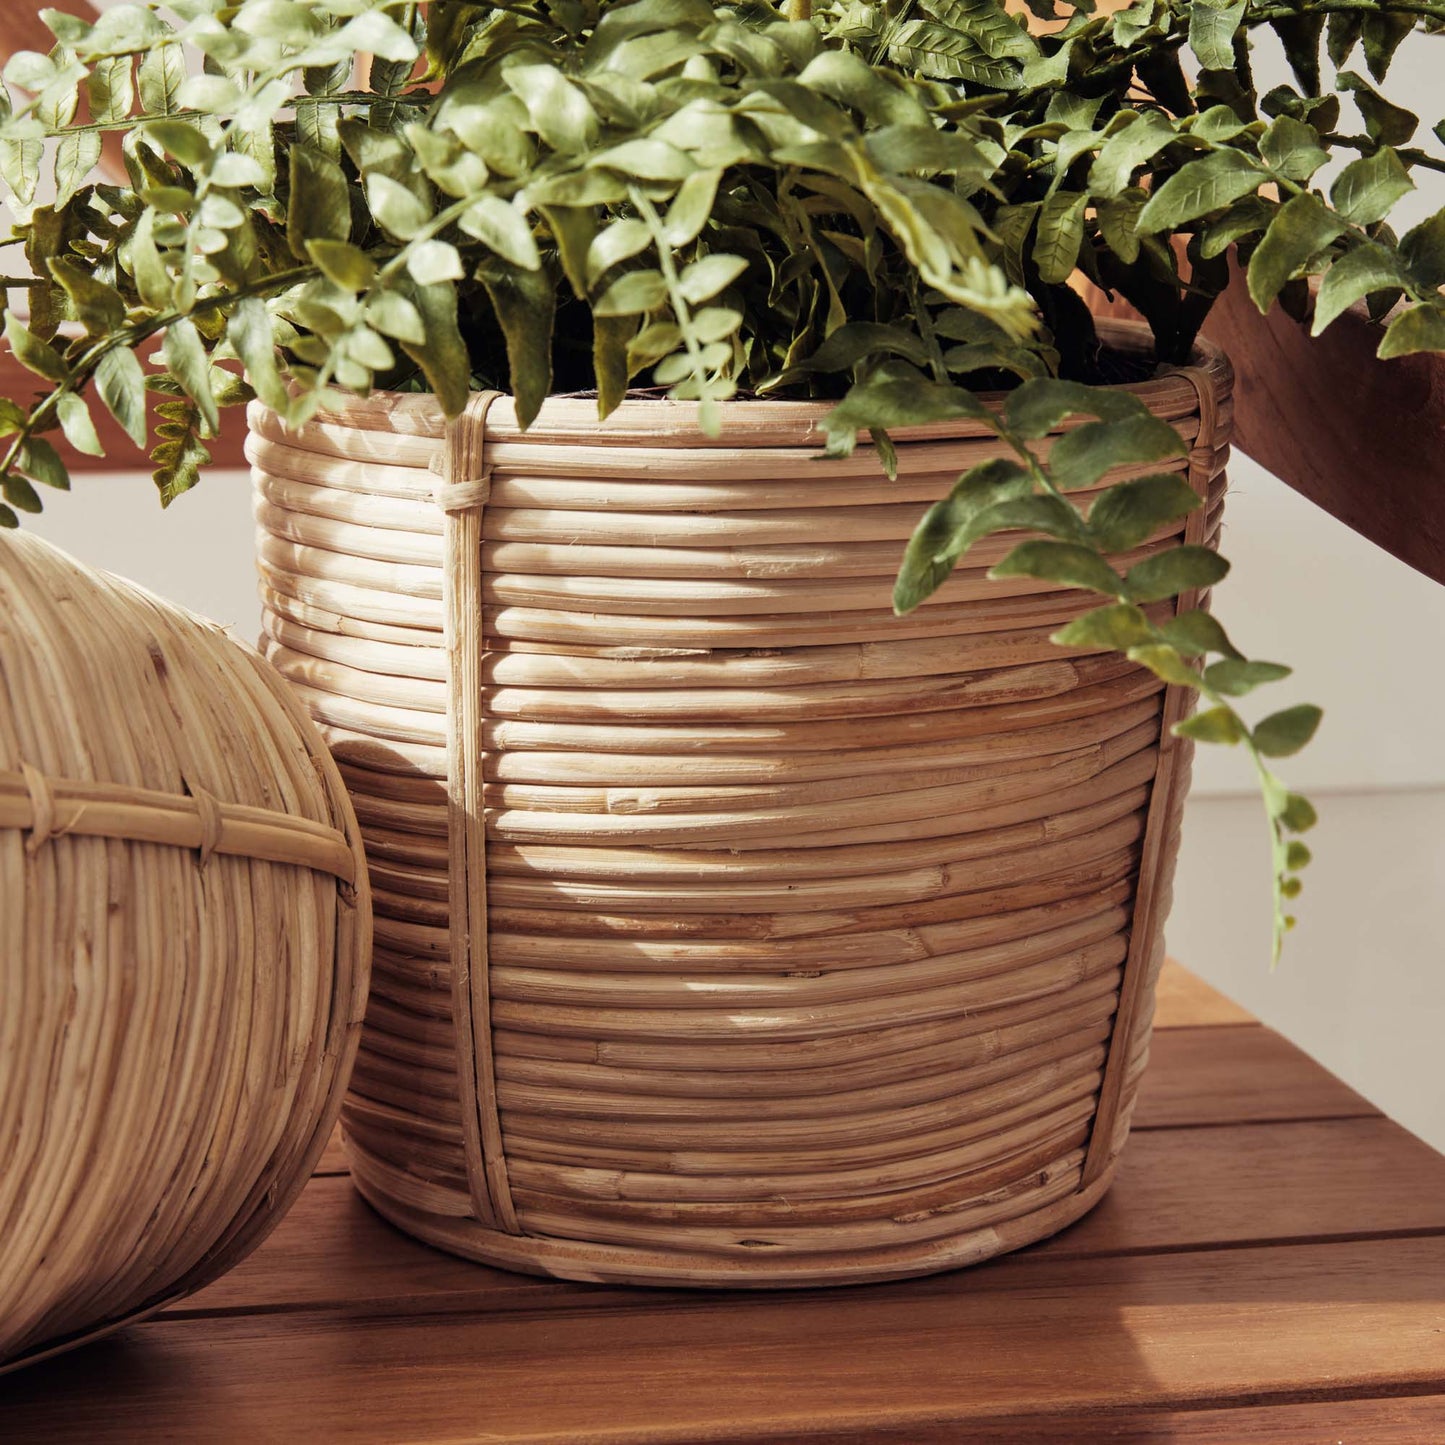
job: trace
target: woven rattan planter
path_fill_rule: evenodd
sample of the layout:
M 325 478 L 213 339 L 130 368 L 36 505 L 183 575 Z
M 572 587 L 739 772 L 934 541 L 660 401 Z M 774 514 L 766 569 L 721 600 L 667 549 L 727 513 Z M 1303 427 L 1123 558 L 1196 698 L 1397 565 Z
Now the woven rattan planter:
M 363 858 L 346 792 L 312 725 L 270 667 L 223 632 L 22 534 L 0 538 L 0 1370 L 151 1312 L 209 1282 L 256 1246 L 301 1190 L 334 1125 L 365 1002 L 371 923 Z
M 814 404 L 733 403 L 720 441 L 703 439 L 687 405 L 631 400 L 602 427 L 589 400 L 552 400 L 524 437 L 507 400 L 478 399 L 449 438 L 430 398 L 389 396 L 358 404 L 295 435 L 261 409 L 251 419 L 269 655 L 295 683 L 332 744 L 362 820 L 377 908 L 373 993 L 345 1119 L 356 1183 L 379 1212 L 422 1239 L 490 1264 L 581 1279 L 763 1285 L 858 1281 L 938 1270 L 983 1259 L 1051 1233 L 1089 1209 L 1109 1183 L 1144 1064 L 1187 758 L 1161 728 L 1187 701 L 1119 658 L 1060 654 L 1047 637 L 1089 603 L 1030 581 L 987 582 L 997 544 L 909 618 L 891 616 L 890 586 L 903 543 L 924 508 L 991 447 L 978 428 L 956 423 L 900 438 L 901 479 L 888 484 L 871 454 L 819 463 Z M 1192 540 L 1214 537 L 1222 501 L 1230 373 L 1213 352 L 1136 390 L 1193 443 L 1188 474 L 1210 502 L 1189 520 Z

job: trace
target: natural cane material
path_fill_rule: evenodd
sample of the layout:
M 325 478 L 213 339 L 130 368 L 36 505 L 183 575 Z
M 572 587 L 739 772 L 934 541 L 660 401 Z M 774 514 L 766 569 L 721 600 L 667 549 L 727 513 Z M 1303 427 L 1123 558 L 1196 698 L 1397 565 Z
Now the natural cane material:
M 104 1332 L 193 1292 L 238 1261 L 263 1238 L 302 1188 L 334 1124 L 365 1001 L 370 937 L 369 890 L 354 818 L 337 772 L 311 725 L 271 668 L 223 632 L 121 581 L 89 570 L 32 536 L 0 543 L 0 1370 Z
M 899 434 L 899 480 L 885 482 L 870 455 L 817 461 L 820 405 L 730 403 L 721 441 L 702 435 L 687 404 L 631 401 L 600 427 L 588 401 L 550 400 L 524 435 L 508 397 L 477 396 L 451 427 L 430 397 L 376 397 L 295 433 L 256 407 L 252 435 L 269 656 L 297 686 L 333 748 L 361 817 L 378 909 L 372 1002 L 344 1119 L 358 1187 L 387 1217 L 427 1241 L 494 1264 L 575 1278 L 769 1286 L 886 1278 L 967 1264 L 1048 1234 L 1090 1208 L 1111 1179 L 1145 1058 L 1190 743 L 1172 733 L 1188 692 L 1100 646 L 1060 651 L 1049 637 L 1087 610 L 1078 593 L 1027 575 L 985 583 L 982 568 L 1018 537 L 985 542 L 930 599 L 901 619 L 890 611 L 891 583 L 920 501 L 1000 449 L 986 424 L 959 419 Z M 1229 418 L 1227 365 L 1207 352 L 1132 391 L 1188 443 L 1175 468 L 1204 500 L 1114 561 L 1122 568 L 1217 536 Z M 1160 624 L 1200 601 L 1188 591 L 1143 609 Z

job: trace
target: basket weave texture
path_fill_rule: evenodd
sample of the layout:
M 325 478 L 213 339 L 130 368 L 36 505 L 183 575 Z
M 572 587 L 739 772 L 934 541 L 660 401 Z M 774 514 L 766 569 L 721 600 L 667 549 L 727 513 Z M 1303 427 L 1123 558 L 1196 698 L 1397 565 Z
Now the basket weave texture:
M 370 938 L 369 892 L 356 824 L 342 782 L 313 726 L 272 668 L 217 627 L 81 564 L 30 535 L 0 539 L 0 1368 L 30 1361 L 163 1307 L 226 1271 L 263 1239 L 305 1183 L 336 1121 L 365 1006 Z
M 599 427 L 592 401 L 551 400 L 524 436 L 507 398 L 478 397 L 451 428 L 429 398 L 393 396 L 358 403 L 295 434 L 254 406 L 251 437 L 268 655 L 297 686 L 332 746 L 363 823 L 377 908 L 372 999 L 344 1119 L 357 1186 L 383 1215 L 430 1243 L 501 1266 L 584 1279 L 771 1286 L 903 1276 L 975 1261 L 1046 1235 L 1085 1211 L 1108 1186 L 1144 1061 L 1189 754 L 1162 726 L 1182 715 L 1188 696 L 1113 655 L 1064 654 L 1047 639 L 1089 602 L 1030 579 L 986 580 L 1008 540 L 985 543 L 926 606 L 899 620 L 888 603 L 901 547 L 923 508 L 998 444 L 968 422 L 902 434 L 898 481 L 886 482 L 872 453 L 819 462 L 817 404 L 730 403 L 720 440 L 703 438 L 687 405 L 631 400 Z M 1193 366 L 1134 388 L 1191 443 L 1187 474 L 1208 501 L 1187 522 L 1190 541 L 1217 535 L 1230 414 L 1228 364 L 1208 351 Z

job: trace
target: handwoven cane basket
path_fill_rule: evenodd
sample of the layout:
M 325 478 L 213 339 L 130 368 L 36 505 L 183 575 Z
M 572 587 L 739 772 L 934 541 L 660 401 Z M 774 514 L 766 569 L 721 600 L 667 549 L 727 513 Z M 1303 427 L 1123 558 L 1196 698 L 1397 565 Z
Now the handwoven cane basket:
M 343 785 L 316 731 L 274 670 L 220 629 L 76 562 L 32 535 L 0 537 L 0 1370 L 95 1336 L 189 1294 L 237 1262 L 264 1237 L 304 1185 L 335 1124 L 365 1005 L 371 920 L 363 854 Z
M 509 399 L 480 396 L 449 429 L 431 397 L 389 395 L 357 403 L 294 434 L 256 407 L 251 439 L 269 656 L 296 685 L 331 744 L 362 820 L 377 909 L 372 999 L 344 1119 L 356 1185 L 384 1216 L 425 1241 L 503 1267 L 589 1280 L 772 1286 L 898 1277 L 972 1263 L 1047 1235 L 1086 1212 L 1109 1184 L 1145 1060 L 1188 754 L 1167 731 L 1189 698 L 1115 655 L 1063 654 L 1048 636 L 1091 603 L 1030 579 L 986 580 L 1008 540 L 985 544 L 927 606 L 900 620 L 889 599 L 903 544 L 925 507 L 998 444 L 967 421 L 901 433 L 899 480 L 887 482 L 872 451 L 820 462 L 819 404 L 729 403 L 720 438 L 703 437 L 688 404 L 632 399 L 600 426 L 593 400 L 552 399 L 522 435 Z M 1188 476 L 1208 500 L 1187 522 L 1190 541 L 1217 535 L 1230 421 L 1228 364 L 1209 350 L 1134 390 L 1189 441 Z

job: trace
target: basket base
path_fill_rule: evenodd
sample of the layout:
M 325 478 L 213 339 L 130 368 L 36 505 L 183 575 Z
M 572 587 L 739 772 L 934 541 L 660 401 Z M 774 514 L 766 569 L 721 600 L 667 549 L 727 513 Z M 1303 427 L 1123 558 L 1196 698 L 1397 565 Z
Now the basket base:
M 1039 1209 L 1000 1224 L 926 1242 L 872 1250 L 845 1250 L 755 1263 L 691 1252 L 629 1247 L 552 1237 L 516 1236 L 486 1228 L 473 1220 L 442 1217 L 402 1205 L 353 1174 L 353 1183 L 367 1203 L 388 1222 L 422 1242 L 467 1259 L 509 1271 L 589 1283 L 639 1286 L 767 1289 L 859 1284 L 929 1275 L 977 1264 L 1049 1237 L 1081 1218 L 1099 1202 L 1113 1181 L 1117 1155 L 1089 1186 Z

